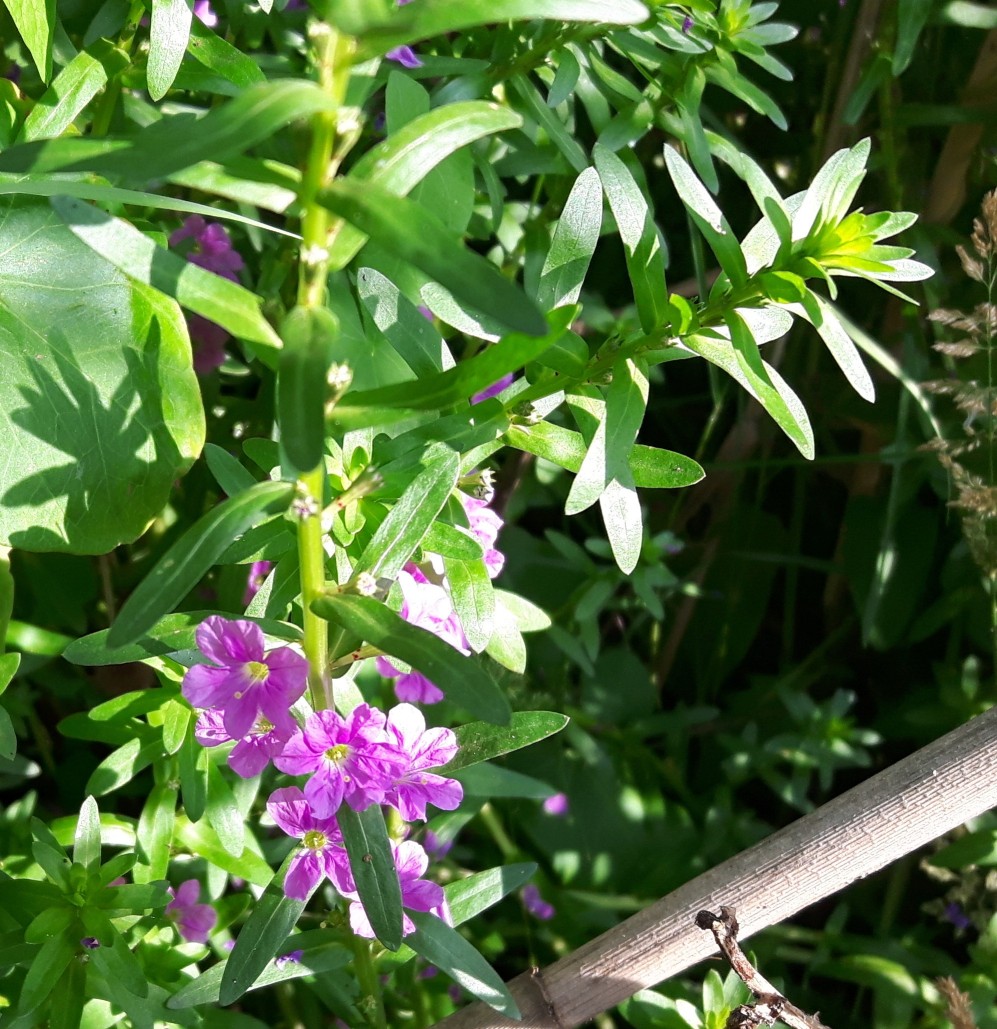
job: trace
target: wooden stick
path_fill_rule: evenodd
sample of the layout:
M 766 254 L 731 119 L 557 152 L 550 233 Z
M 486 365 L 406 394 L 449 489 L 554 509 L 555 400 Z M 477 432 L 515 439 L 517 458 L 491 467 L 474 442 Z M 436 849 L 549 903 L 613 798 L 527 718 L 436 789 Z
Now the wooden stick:
M 508 985 L 524 1017 L 520 1022 L 508 1020 L 481 1003 L 464 1008 L 438 1023 L 439 1029 L 565 1029 L 580 1025 L 639 991 L 677 974 L 717 952 L 715 941 L 694 926 L 698 911 L 729 905 L 737 907 L 741 939 L 786 919 L 811 904 L 884 867 L 997 805 L 997 712 L 994 708 L 697 878 L 548 967 L 521 974 Z M 648 860 L 669 861 L 668 852 L 648 856 Z

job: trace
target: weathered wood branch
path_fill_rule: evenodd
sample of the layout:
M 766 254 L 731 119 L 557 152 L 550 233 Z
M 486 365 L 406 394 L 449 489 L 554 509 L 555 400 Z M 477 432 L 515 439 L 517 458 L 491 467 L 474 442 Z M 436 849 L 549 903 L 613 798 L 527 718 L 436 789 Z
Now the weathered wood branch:
M 741 939 L 784 920 L 817 901 L 878 870 L 997 805 L 997 707 L 976 718 L 685 885 L 550 966 L 521 974 L 509 984 L 524 1017 L 517 1023 L 478 1003 L 439 1021 L 439 1029 L 566 1029 L 582 1024 L 637 992 L 679 973 L 718 951 L 714 940 L 694 926 L 697 912 L 730 904 L 737 909 Z M 668 861 L 668 853 L 648 855 L 648 860 Z

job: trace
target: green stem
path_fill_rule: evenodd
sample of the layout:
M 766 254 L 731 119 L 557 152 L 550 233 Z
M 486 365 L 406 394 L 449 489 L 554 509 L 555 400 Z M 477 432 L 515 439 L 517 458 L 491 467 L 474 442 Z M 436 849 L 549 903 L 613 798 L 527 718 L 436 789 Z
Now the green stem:
M 492 836 L 505 860 L 515 859 L 519 853 L 518 849 L 507 834 L 497 813 L 490 803 L 485 803 L 479 812 L 479 816 L 486 828 Z
M 387 1029 L 387 1025 L 380 986 L 373 963 L 371 945 L 366 939 L 353 935 L 352 942 L 354 953 L 354 968 L 361 991 L 366 1000 L 361 1000 L 361 1005 L 369 1025 L 374 1029 Z
M 311 602 L 321 594 L 325 586 L 325 554 L 322 537 L 321 516 L 324 469 L 320 467 L 302 476 L 298 484 L 306 502 L 310 497 L 309 511 L 300 518 L 297 529 L 299 562 L 302 592 L 304 651 L 309 663 L 308 681 L 310 701 L 315 711 L 330 707 L 332 703 L 328 672 L 328 624 L 311 610 Z
M 108 82 L 101 97 L 96 106 L 90 129 L 91 136 L 102 137 L 107 135 L 121 92 L 121 72 Z M 137 28 L 145 9 L 141 0 L 133 0 L 119 39 L 119 46 L 125 53 L 130 55 L 134 44 Z

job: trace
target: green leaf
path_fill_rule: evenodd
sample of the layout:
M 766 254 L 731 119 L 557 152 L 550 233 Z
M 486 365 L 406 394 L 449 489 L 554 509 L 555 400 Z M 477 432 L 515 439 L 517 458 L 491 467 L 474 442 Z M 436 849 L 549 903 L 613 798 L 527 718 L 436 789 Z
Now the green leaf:
M 578 472 L 586 451 L 585 442 L 581 434 L 549 422 L 541 422 L 531 426 L 513 425 L 504 434 L 505 441 L 513 447 L 546 459 L 572 472 Z M 677 488 L 693 484 L 701 480 L 705 473 L 700 465 L 686 456 L 673 452 L 637 444 L 630 450 L 629 462 L 636 486 L 644 488 Z
M 460 456 L 446 444 L 436 443 L 428 448 L 423 458 L 424 468 L 412 481 L 380 525 L 354 566 L 354 576 L 365 571 L 377 578 L 395 578 L 421 543 L 426 533 L 446 504 L 457 483 L 460 473 Z
M 136 829 L 136 845 L 141 862 L 134 867 L 133 876 L 136 883 L 144 883 L 165 878 L 171 854 L 178 794 L 176 789 L 165 783 L 157 783 L 152 789 L 142 809 Z
M 997 865 L 997 830 L 985 829 L 969 833 L 942 848 L 928 858 L 930 863 L 939 867 L 960 869 L 972 865 L 987 867 Z
M 411 911 L 409 915 L 418 931 L 406 938 L 408 945 L 428 962 L 445 972 L 463 989 L 509 1018 L 520 1019 L 520 1012 L 503 981 L 472 944 L 441 919 L 427 912 Z
M 86 966 L 80 961 L 70 961 L 57 985 L 48 1014 L 48 1029 L 79 1029 L 83 1022 L 83 1008 L 87 999 L 85 986 L 86 976 Z
M 459 771 L 453 775 L 464 787 L 465 796 L 491 798 L 495 797 L 543 800 L 555 794 L 553 788 L 543 781 L 505 767 L 484 762 Z
M 650 333 L 667 321 L 667 293 L 664 262 L 657 229 L 643 192 L 622 160 L 613 152 L 597 143 L 593 150 L 593 156 L 602 186 L 613 213 L 624 248 L 628 274 L 633 288 L 641 325 L 645 333 Z
M 178 539 L 135 590 L 124 604 L 107 636 L 108 647 L 115 648 L 136 642 L 190 592 L 201 578 L 213 565 L 233 538 L 260 520 L 262 516 L 286 509 L 293 492 L 291 484 L 266 481 L 239 495 L 224 501 L 200 519 Z
M 192 17 L 192 7 L 188 0 L 152 0 L 147 79 L 149 93 L 153 100 L 159 101 L 171 87 L 182 62 L 187 47 Z
M 423 538 L 422 545 L 423 550 L 432 553 L 462 561 L 474 561 L 482 558 L 484 553 L 482 546 L 477 540 L 458 528 L 442 522 L 435 522 Z
M 106 757 L 93 771 L 85 787 L 86 791 L 96 796 L 102 796 L 124 785 L 162 753 L 162 743 L 159 739 L 143 742 L 138 738 L 133 738 Z
M 348 221 L 372 239 L 390 249 L 393 253 L 448 289 L 457 299 L 494 318 L 511 330 L 542 337 L 547 331 L 546 322 L 533 303 L 490 262 L 464 247 L 436 217 L 416 202 L 393 194 L 379 186 L 342 179 L 327 186 L 318 196 L 319 202 Z
M 415 410 L 439 410 L 462 401 L 493 384 L 504 375 L 517 370 L 534 360 L 561 337 L 575 316 L 576 308 L 561 308 L 549 316 L 550 331 L 543 338 L 513 334 L 468 360 L 461 362 L 455 367 L 420 381 L 417 390 L 409 382 L 362 392 L 348 392 L 337 405 L 333 415 L 336 420 L 348 420 L 350 424 L 376 424 L 384 419 L 384 408 L 401 408 Z
M 111 630 L 103 630 L 70 642 L 61 655 L 71 663 L 88 666 L 102 666 L 128 663 L 195 649 L 196 629 L 204 619 L 218 612 L 208 611 L 189 611 L 165 615 L 133 642 L 117 647 L 110 647 L 107 642 Z M 290 623 L 248 616 L 247 620 L 254 622 L 267 634 L 293 642 L 303 639 L 300 628 Z
M 203 160 L 222 162 L 273 136 L 284 125 L 320 112 L 334 112 L 337 104 L 314 82 L 286 79 L 253 87 L 236 98 L 202 116 L 175 115 L 143 128 L 141 132 L 127 139 L 63 138 L 17 145 L 0 154 L 0 171 L 17 172 L 87 171 L 136 182 L 154 182 Z
M 96 871 L 100 864 L 101 848 L 100 821 L 98 806 L 93 796 L 89 796 L 84 800 L 79 813 L 74 838 L 73 862 L 81 865 L 89 872 Z
M 163 720 L 162 730 L 164 751 L 168 755 L 172 755 L 178 752 L 183 744 L 189 724 L 194 714 L 186 703 L 179 700 L 168 700 L 161 709 Z
M 281 334 L 284 345 L 280 355 L 277 391 L 277 415 L 281 433 L 281 444 L 292 467 L 299 472 L 308 472 L 319 466 L 325 450 L 325 413 L 329 392 L 327 379 L 334 346 L 339 333 L 339 321 L 327 308 L 297 306 L 290 311 L 281 324 Z
M 454 367 L 454 360 L 447 346 L 435 328 L 413 304 L 386 278 L 374 269 L 362 268 L 357 273 L 357 288 L 361 301 L 387 340 L 416 376 L 423 378 Z
M 454 924 L 459 925 L 492 906 L 504 897 L 526 883 L 535 873 L 538 866 L 530 861 L 492 868 L 449 883 L 444 887 Z
M 190 722 L 184 742 L 179 751 L 179 775 L 185 813 L 192 823 L 199 822 L 205 811 L 207 796 L 207 751 L 194 737 L 194 723 Z
M 570 167 L 579 173 L 583 172 L 588 164 L 586 153 L 558 115 L 547 105 L 533 83 L 523 74 L 511 75 L 506 81 L 506 85 L 523 101 L 528 112 Z
M 236 941 L 236 945 L 225 964 L 217 1000 L 224 1006 L 234 1002 L 253 986 L 265 968 L 287 939 L 307 904 L 307 900 L 295 900 L 284 895 L 283 883 L 289 867 L 296 854 L 296 850 L 289 854 L 253 908 Z
M 493 635 L 496 612 L 495 592 L 488 571 L 482 558 L 470 561 L 444 557 L 444 566 L 454 607 L 468 642 L 474 652 L 479 653 L 486 648 Z
M 218 445 L 209 442 L 205 445 L 204 455 L 210 471 L 218 484 L 227 496 L 234 496 L 254 486 L 258 480 L 235 457 Z
M 666 144 L 664 150 L 666 166 L 677 191 L 734 287 L 745 285 L 748 275 L 744 254 L 729 224 L 710 194 L 675 148 Z
M 232 875 L 242 878 L 257 886 L 266 887 L 274 877 L 273 871 L 263 858 L 252 849 L 248 841 L 245 849 L 238 858 L 233 857 L 222 845 L 214 831 L 203 817 L 198 823 L 192 823 L 182 817 L 178 817 L 176 823 L 175 838 L 178 844 Z
M 17 741 L 15 730 L 9 714 L 5 708 L 0 705 L 0 758 L 11 762 L 16 755 Z
M 537 290 L 537 300 L 541 308 L 546 311 L 577 303 L 585 277 L 601 231 L 602 221 L 602 187 L 599 174 L 594 168 L 585 168 L 577 178 L 567 199 L 558 222 L 541 272 Z
M 17 29 L 33 59 L 42 82 L 48 82 L 51 76 L 52 66 L 52 50 L 56 18 L 56 0 L 3 0 Z
M 206 816 L 226 851 L 236 858 L 240 857 L 245 847 L 245 819 L 237 806 L 231 790 L 222 775 L 217 765 L 208 761 Z
M 429 631 L 406 622 L 382 603 L 370 597 L 329 594 L 314 600 L 311 608 L 320 616 L 339 625 L 392 656 L 399 658 L 422 673 L 448 695 L 449 699 L 490 722 L 506 725 L 510 716 L 509 705 L 501 689 L 478 660 L 465 656 Z
M 526 644 L 516 620 L 505 605 L 496 603 L 493 616 L 492 633 L 486 645 L 486 653 L 499 664 L 515 673 L 520 675 L 525 672 L 527 657 Z
M 21 657 L 21 653 L 9 653 L 0 656 L 0 693 L 1 695 L 13 679 L 20 665 Z
M 114 926 L 104 911 L 88 906 L 81 913 L 82 921 L 88 933 L 99 940 L 100 946 L 91 952 L 90 958 L 103 976 L 123 988 L 136 997 L 145 998 L 149 991 L 149 982 L 141 965 L 121 934 Z
M 263 344 L 255 351 L 273 367 L 275 356 L 269 352 L 281 348 L 280 339 L 261 313 L 259 297 L 238 284 L 204 269 L 161 247 L 130 224 L 71 197 L 53 197 L 50 203 L 72 232 L 109 263 L 130 276 L 173 298 L 182 306 L 224 327 L 233 335 L 252 343 Z
M 510 21 L 544 18 L 556 21 L 601 23 L 619 25 L 639 24 L 650 16 L 647 7 L 636 0 L 432 0 L 413 8 L 397 12 L 388 30 L 378 32 L 369 46 L 370 53 L 382 53 L 395 46 L 478 26 Z
M 542 711 L 513 712 L 508 725 L 498 726 L 483 722 L 472 722 L 459 726 L 454 730 L 459 747 L 457 754 L 446 766 L 447 774 L 528 746 L 555 734 L 563 729 L 569 722 L 568 716 L 556 712 Z
M 0 540 L 24 550 L 104 553 L 139 536 L 166 503 L 175 480 L 187 470 L 203 444 L 204 428 L 200 391 L 192 366 L 183 318 L 176 305 L 95 257 L 62 223 L 45 202 L 7 198 L 0 202 L 0 248 L 8 257 L 0 289 L 0 408 L 3 412 L 5 461 L 0 500 Z M 162 384 L 169 382 L 168 403 Z
M 198 18 L 194 18 L 190 25 L 190 38 L 187 45 L 189 54 L 205 67 L 226 79 L 242 90 L 266 81 L 263 72 L 252 54 L 244 53 L 214 32 Z
M 79 949 L 79 943 L 69 933 L 51 937 L 43 944 L 35 956 L 25 977 L 18 1002 L 18 1014 L 24 1016 L 37 1008 L 50 994 Z
M 372 183 L 396 195 L 405 196 L 450 154 L 487 135 L 519 127 L 522 123 L 521 117 L 510 109 L 490 102 L 474 100 L 445 105 L 414 118 L 361 157 L 346 178 L 351 181 Z M 361 230 L 345 223 L 334 230 L 330 250 L 330 268 L 335 269 L 345 267 L 361 248 L 367 237 Z
M 397 951 L 402 942 L 402 901 L 400 884 L 381 808 L 375 804 L 358 813 L 344 803 L 336 814 L 349 858 L 350 866 L 364 910 L 378 939 L 387 950 Z
M 20 142 L 60 136 L 106 84 L 109 78 L 127 67 L 128 59 L 124 52 L 111 46 L 107 41 L 101 40 L 75 56 L 58 75 L 52 84 L 40 98 L 27 117 L 19 137 Z
M 801 305 L 787 305 L 789 309 L 803 317 L 815 327 L 839 367 L 858 394 L 869 402 L 875 402 L 875 387 L 856 346 L 839 321 L 832 306 L 819 295 L 808 290 Z

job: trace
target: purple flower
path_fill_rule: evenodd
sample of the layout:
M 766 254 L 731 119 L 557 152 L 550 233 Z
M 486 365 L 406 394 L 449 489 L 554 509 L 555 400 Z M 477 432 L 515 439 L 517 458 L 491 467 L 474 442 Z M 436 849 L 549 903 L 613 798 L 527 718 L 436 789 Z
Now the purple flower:
M 82 947 L 88 950 L 93 950 L 100 947 L 100 942 L 96 937 L 88 936 L 81 939 L 80 943 Z
M 239 741 L 228 756 L 227 763 L 237 775 L 245 779 L 253 778 L 261 773 L 266 766 L 280 754 L 294 730 L 274 726 L 268 719 L 261 715 L 256 720 L 248 734 Z M 221 712 L 214 710 L 201 712 L 195 727 L 195 737 L 203 746 L 212 747 L 230 742 L 234 739 L 225 729 Z
M 423 63 L 410 46 L 405 45 L 390 49 L 385 55 L 386 59 L 396 62 L 406 68 L 411 69 L 421 67 Z
M 555 907 L 543 899 L 537 886 L 533 884 L 528 884 L 523 889 L 521 895 L 525 908 L 540 921 L 550 920 L 556 914 Z
M 424 835 L 423 842 L 424 847 L 430 857 L 438 860 L 446 856 L 452 848 L 454 841 L 441 839 L 436 833 L 429 829 L 427 829 Z
M 243 606 L 247 606 L 258 592 L 267 576 L 272 569 L 272 562 L 265 560 L 253 562 L 251 566 L 242 600 Z
M 943 917 L 952 924 L 959 930 L 964 930 L 972 926 L 972 921 L 966 914 L 961 905 L 955 902 L 950 902 L 945 905 Z
M 304 795 L 316 815 L 323 818 L 332 817 L 344 800 L 354 810 L 363 810 L 374 803 L 380 803 L 395 777 L 400 773 L 404 757 L 395 749 L 394 740 L 385 730 L 385 713 L 361 703 L 345 719 L 333 710 L 318 711 L 309 716 L 305 726 L 294 734 L 274 762 L 278 769 L 292 775 L 311 775 L 304 788 Z
M 396 706 L 388 713 L 386 726 L 404 760 L 400 771 L 385 794 L 385 802 L 395 807 L 406 821 L 425 820 L 427 803 L 444 810 L 455 810 L 463 800 L 463 787 L 458 781 L 426 771 L 446 764 L 453 758 L 459 748 L 453 731 L 444 727 L 427 729 L 423 714 L 412 705 L 404 703 Z
M 569 812 L 569 800 L 566 794 L 559 792 L 545 799 L 542 805 L 544 811 L 548 814 L 557 817 L 565 817 Z
M 470 654 L 470 649 L 449 595 L 445 589 L 428 581 L 414 565 L 409 565 L 397 576 L 403 597 L 401 617 L 412 624 L 427 629 L 465 654 Z M 378 657 L 376 662 L 379 673 L 389 678 L 396 678 L 395 693 L 400 701 L 414 703 L 435 703 L 444 699 L 444 693 L 417 670 L 405 671 L 393 664 L 391 657 Z
M 430 912 L 452 925 L 452 920 L 442 887 L 421 877 L 428 868 L 428 856 L 419 844 L 409 840 L 396 844 L 392 840 L 392 848 L 395 866 L 400 880 L 403 907 L 412 910 Z M 356 935 L 373 939 L 375 935 L 363 906 L 354 890 L 344 895 L 353 900 L 349 910 L 351 927 Z M 415 932 L 415 925 L 408 916 L 403 914 L 403 936 Z
M 207 270 L 237 282 L 237 273 L 243 266 L 243 259 L 232 247 L 231 241 L 224 227 L 218 223 L 208 223 L 201 215 L 191 215 L 169 238 L 169 245 L 174 248 L 187 239 L 193 240 L 193 246 L 187 254 L 187 260 Z M 194 368 L 200 374 L 206 374 L 224 363 L 224 347 L 231 334 L 223 327 L 199 315 L 188 315 L 188 327 L 194 345 Z M 209 26 L 213 23 L 202 18 Z
M 279 731 L 291 733 L 298 727 L 289 709 L 305 692 L 308 666 L 306 659 L 287 645 L 265 653 L 263 632 L 256 624 L 245 620 L 230 620 L 217 616 L 208 616 L 197 629 L 196 638 L 198 647 L 215 665 L 198 664 L 187 670 L 182 687 L 183 696 L 195 707 L 221 709 L 224 728 L 231 739 L 241 740 L 248 736 L 261 713 Z
M 514 377 L 514 373 L 508 373 L 490 386 L 472 396 L 471 403 L 476 404 L 496 396 L 512 383 Z
M 284 969 L 287 965 L 300 963 L 303 956 L 303 949 L 296 949 L 286 954 L 278 956 L 274 958 L 274 964 L 277 969 Z
M 218 23 L 218 18 L 216 14 L 212 9 L 209 0 L 194 0 L 193 9 L 193 14 L 206 26 L 213 29 Z
M 495 578 L 504 567 L 505 557 L 495 546 L 499 532 L 504 524 L 500 516 L 489 507 L 485 501 L 459 493 L 469 524 L 469 531 L 485 550 L 484 559 L 490 578 Z
M 202 944 L 206 943 L 211 932 L 217 922 L 217 913 L 211 905 L 197 903 L 200 891 L 200 885 L 196 879 L 189 879 L 182 883 L 176 890 L 168 889 L 172 899 L 165 909 L 168 914 L 176 923 L 181 936 L 188 941 Z
M 328 878 L 341 893 L 355 888 L 349 869 L 348 858 L 338 824 L 334 818 L 317 816 L 300 788 L 293 786 L 275 790 L 267 801 L 267 809 L 274 822 L 287 834 L 301 840 L 301 847 L 292 860 L 285 877 L 284 888 L 285 896 L 305 901 L 324 878 Z
M 686 34 L 691 30 L 694 24 L 694 20 L 691 16 L 687 15 L 684 19 L 681 27 L 681 31 Z

